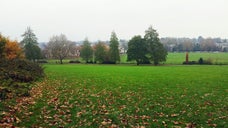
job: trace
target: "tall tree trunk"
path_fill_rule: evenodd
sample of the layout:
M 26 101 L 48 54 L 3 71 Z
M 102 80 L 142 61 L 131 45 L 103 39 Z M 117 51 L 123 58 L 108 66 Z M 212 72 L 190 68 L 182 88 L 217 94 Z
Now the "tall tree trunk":
M 62 60 L 64 59 L 60 58 L 60 64 L 63 64 Z

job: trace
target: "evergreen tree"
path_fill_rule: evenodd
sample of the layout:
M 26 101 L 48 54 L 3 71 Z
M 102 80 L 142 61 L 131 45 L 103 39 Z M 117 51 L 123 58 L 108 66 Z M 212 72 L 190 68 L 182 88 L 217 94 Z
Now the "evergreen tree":
M 116 63 L 118 61 L 120 61 L 119 48 L 118 49 L 119 45 L 119 42 L 115 32 L 113 32 L 111 33 L 110 44 L 110 51 L 109 49 L 110 60 L 111 62 Z
M 82 47 L 80 51 L 80 57 L 81 55 L 82 59 L 86 61 L 87 64 L 88 62 L 88 61 L 92 59 L 93 55 L 93 51 L 92 47 L 91 47 L 89 42 L 87 38 L 86 38 L 83 43 Z
M 21 42 L 21 46 L 24 48 L 25 56 L 28 60 L 31 60 L 35 62 L 36 59 L 40 59 L 41 55 L 41 51 L 39 47 L 38 46 L 37 38 L 36 35 L 35 35 L 30 27 L 29 26 L 23 35 L 22 34 L 23 40 Z
M 163 45 L 162 45 L 158 36 L 159 36 L 157 32 L 152 27 L 151 25 L 145 32 L 145 34 L 144 38 L 146 42 L 147 50 L 148 54 L 147 54 L 150 60 L 152 60 L 155 65 L 157 65 L 160 63 L 158 62 L 166 61 L 167 52 Z

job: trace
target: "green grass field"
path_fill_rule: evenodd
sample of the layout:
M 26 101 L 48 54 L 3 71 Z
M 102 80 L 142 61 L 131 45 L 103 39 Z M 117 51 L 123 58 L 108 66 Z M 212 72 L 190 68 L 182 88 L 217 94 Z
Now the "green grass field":
M 189 61 L 198 61 L 201 57 L 205 60 L 211 60 L 213 64 L 217 64 L 217 65 L 221 64 L 225 64 L 228 65 L 228 53 L 222 52 L 217 53 L 209 52 L 190 52 L 189 55 Z M 169 52 L 167 58 L 167 62 L 166 60 L 165 64 L 173 64 L 178 65 L 182 64 L 185 60 L 186 53 L 185 52 L 179 53 L 173 53 Z M 135 63 L 134 61 L 128 62 L 127 61 L 127 55 L 122 55 L 121 58 L 121 63 Z
M 201 57 L 205 60 L 211 60 L 213 64 L 226 64 L 227 66 L 228 62 L 228 53 L 221 53 L 205 52 L 190 52 L 189 55 L 189 60 L 192 61 L 198 61 Z M 169 64 L 182 64 L 185 60 L 186 53 L 169 53 L 167 57 L 167 61 L 164 63 Z
M 228 53 L 222 52 L 217 53 L 209 52 L 190 52 L 189 55 L 189 61 L 198 61 L 201 57 L 205 60 L 209 60 L 213 62 L 211 63 L 218 65 L 223 64 L 228 65 Z M 185 61 L 185 57 L 186 53 L 185 52 L 179 53 L 173 53 L 169 52 L 167 57 L 167 61 L 163 63 L 165 64 L 169 64 L 180 65 Z M 120 63 L 125 64 L 131 64 L 131 63 L 135 64 L 137 62 L 133 61 L 128 62 L 127 59 L 127 55 L 125 54 L 120 55 L 121 59 Z M 49 60 L 49 63 L 52 64 L 56 64 L 59 60 Z M 67 59 L 63 60 L 63 63 L 69 63 L 69 62 L 71 59 Z M 83 64 L 84 62 L 80 57 L 79 59 Z M 72 59 L 73 60 L 78 60 L 76 59 Z
M 228 66 L 143 66 L 125 65 L 74 65 L 69 64 L 67 65 L 45 65 L 46 77 L 44 81 L 38 82 L 34 90 L 35 103 L 29 104 L 29 107 L 23 107 L 16 115 L 21 121 L 14 125 L 21 127 L 81 127 L 158 127 L 228 127 L 227 121 L 228 109 Z

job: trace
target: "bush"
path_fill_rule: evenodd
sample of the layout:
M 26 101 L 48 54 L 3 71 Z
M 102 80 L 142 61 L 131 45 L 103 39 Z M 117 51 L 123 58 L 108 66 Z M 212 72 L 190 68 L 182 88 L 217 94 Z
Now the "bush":
M 200 58 L 198 62 L 199 64 L 203 64 L 204 63 L 203 58 Z
M 78 60 L 70 60 L 69 63 L 82 63 Z
M 208 64 L 209 65 L 213 64 L 213 60 L 210 58 L 208 58 L 205 62 L 204 60 L 204 64 Z
M 102 64 L 116 64 L 116 62 L 109 61 L 106 61 L 102 62 Z
M 31 83 L 35 81 L 44 76 L 44 72 L 42 67 L 39 64 L 24 60 L 17 59 L 11 60 L 1 59 L 0 62 L 0 82 L 1 80 L 0 89 L 0 99 L 5 99 L 9 97 L 9 92 L 11 96 L 28 96 Z
M 37 63 L 48 63 L 48 61 L 44 60 L 38 60 Z
M 188 65 L 192 65 L 199 64 L 195 61 L 189 61 L 188 64 L 185 60 L 183 63 L 183 64 Z
M 91 60 L 86 62 L 88 64 L 93 64 L 95 63 Z
M 199 62 L 199 64 L 203 65 L 201 64 L 209 65 L 213 64 L 212 58 L 211 60 L 210 58 L 205 61 L 205 60 L 202 59 L 204 58 L 200 58 L 198 62 Z

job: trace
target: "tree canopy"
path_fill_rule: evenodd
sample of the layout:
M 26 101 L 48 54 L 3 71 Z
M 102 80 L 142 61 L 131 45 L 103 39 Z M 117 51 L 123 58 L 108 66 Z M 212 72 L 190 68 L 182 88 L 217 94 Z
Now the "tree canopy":
M 17 41 L 13 41 L 5 37 L 0 34 L 0 58 L 4 58 L 10 60 L 18 58 L 24 58 L 24 54 Z
M 104 63 L 102 62 L 106 61 L 107 53 L 107 48 L 104 43 L 100 42 L 98 42 L 95 46 L 95 52 L 94 50 L 95 57 L 95 61 L 98 63 Z
M 135 60 L 136 60 L 138 66 L 141 63 L 143 63 L 149 60 L 148 59 L 146 56 L 147 50 L 146 52 L 147 48 L 146 50 L 145 40 L 142 38 L 140 37 L 142 36 L 135 36 L 128 42 L 128 46 L 127 57 L 128 61 Z

